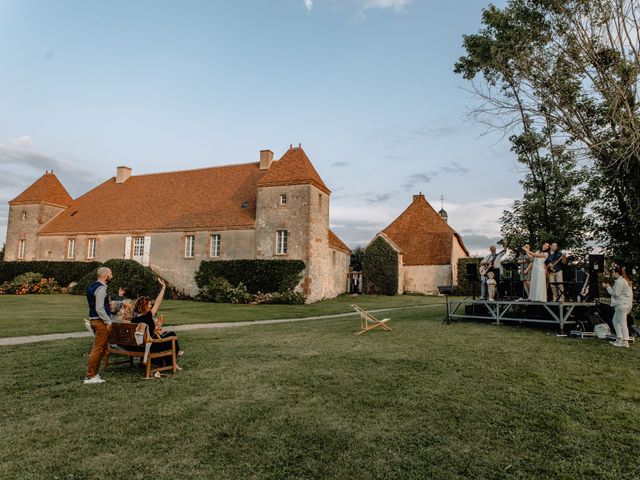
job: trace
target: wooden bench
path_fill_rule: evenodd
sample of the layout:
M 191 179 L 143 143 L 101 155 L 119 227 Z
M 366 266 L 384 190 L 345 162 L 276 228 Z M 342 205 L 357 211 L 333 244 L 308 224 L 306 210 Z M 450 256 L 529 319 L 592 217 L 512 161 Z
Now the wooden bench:
M 359 335 L 379 327 L 387 331 L 393 330 L 386 324 L 391 319 L 387 318 L 380 320 L 359 306 L 354 304 L 350 306 L 360 315 L 361 324 L 359 331 L 354 334 Z
M 149 336 L 146 324 L 126 323 L 112 323 L 109 338 L 109 347 L 105 355 L 105 362 L 104 366 L 105 370 L 111 365 L 115 364 L 128 363 L 132 366 L 134 358 L 140 358 L 143 364 L 146 358 L 146 378 L 150 379 L 152 374 L 168 370 L 177 371 L 176 352 L 175 344 L 178 337 L 173 336 L 160 339 L 153 338 Z M 152 360 L 171 357 L 171 365 L 152 368 Z M 110 362 L 110 355 L 117 355 L 129 357 L 128 359 L 120 362 Z M 155 344 L 166 344 L 166 348 L 161 351 L 153 352 L 150 347 Z M 136 339 L 136 332 L 139 327 L 142 331 L 143 337 L 143 344 L 139 344 Z

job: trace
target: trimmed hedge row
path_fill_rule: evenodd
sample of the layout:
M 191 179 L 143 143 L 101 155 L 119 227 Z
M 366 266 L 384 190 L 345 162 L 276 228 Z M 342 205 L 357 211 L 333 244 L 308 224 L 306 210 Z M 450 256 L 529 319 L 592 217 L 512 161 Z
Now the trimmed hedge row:
M 56 261 L 16 261 L 4 262 L 0 262 L 0 283 L 9 282 L 18 276 L 29 272 L 38 273 L 47 278 L 53 278 L 63 287 L 67 287 L 70 283 L 79 281 L 83 277 L 101 265 L 99 262 Z
M 476 271 L 478 271 L 482 258 L 480 257 L 467 257 L 458 259 L 457 266 L 457 284 L 455 292 L 459 295 L 470 296 L 474 295 L 473 288 L 474 284 L 473 281 L 468 279 L 466 273 L 466 265 L 472 263 L 476 263 Z M 479 295 L 480 291 L 480 278 L 478 273 L 478 275 L 475 283 L 476 289 L 475 295 Z
M 255 294 L 259 292 L 263 293 L 282 292 L 292 290 L 298 285 L 305 267 L 304 261 L 299 260 L 227 260 L 223 261 L 202 261 L 195 275 L 197 285 L 201 289 L 209 285 L 214 278 L 223 278 L 233 285 L 244 284 L 250 293 Z
M 79 280 L 72 293 L 79 295 L 85 295 L 87 289 L 96 279 L 97 271 L 98 267 L 103 266 L 110 268 L 113 275 L 113 280 L 108 284 L 108 293 L 115 296 L 118 292 L 119 288 L 124 288 L 126 292 L 125 296 L 129 298 L 136 298 L 142 296 L 148 296 L 155 299 L 161 288 L 158 282 L 158 276 L 150 269 L 133 260 L 117 259 L 111 259 L 102 264 L 98 264 L 92 271 Z M 171 297 L 170 293 L 166 297 Z
M 364 292 L 368 294 L 389 295 L 396 295 L 398 292 L 398 280 L 399 276 L 398 259 L 398 254 L 383 238 L 379 237 L 372 242 L 366 250 L 362 263 L 363 279 L 363 284 Z

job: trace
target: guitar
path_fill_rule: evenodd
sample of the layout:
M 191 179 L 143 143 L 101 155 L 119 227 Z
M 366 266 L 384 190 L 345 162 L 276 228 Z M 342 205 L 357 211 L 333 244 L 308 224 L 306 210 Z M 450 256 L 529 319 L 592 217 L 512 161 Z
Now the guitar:
M 479 275 L 482 276 L 486 276 L 486 275 L 490 270 L 494 268 L 494 264 L 495 260 L 496 259 L 502 256 L 506 251 L 506 244 L 504 249 L 500 252 L 496 254 L 494 260 L 490 262 L 484 262 L 484 261 L 480 264 L 479 271 Z
M 561 256 L 552 263 L 548 264 L 546 267 L 547 270 L 546 275 L 548 276 L 554 273 L 555 272 L 555 268 L 557 264 L 567 258 L 565 254 L 562 254 Z

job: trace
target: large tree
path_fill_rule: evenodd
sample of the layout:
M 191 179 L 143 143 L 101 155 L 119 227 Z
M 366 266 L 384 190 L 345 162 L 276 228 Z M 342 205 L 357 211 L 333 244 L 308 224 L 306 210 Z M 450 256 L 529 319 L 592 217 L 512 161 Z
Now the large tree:
M 473 82 L 474 89 L 483 104 L 475 111 L 479 118 L 495 128 L 507 130 L 517 129 L 518 134 L 535 135 L 550 127 L 554 146 L 562 145 L 565 154 L 571 154 L 591 167 L 591 189 L 597 199 L 594 208 L 596 219 L 593 228 L 597 237 L 615 259 L 633 265 L 640 265 L 640 241 L 637 234 L 640 230 L 640 122 L 638 102 L 638 87 L 640 71 L 640 0 L 510 0 L 502 10 L 492 5 L 483 10 L 482 20 L 483 26 L 479 33 L 463 37 L 466 54 L 456 63 L 456 71 L 471 81 L 481 78 L 481 82 Z

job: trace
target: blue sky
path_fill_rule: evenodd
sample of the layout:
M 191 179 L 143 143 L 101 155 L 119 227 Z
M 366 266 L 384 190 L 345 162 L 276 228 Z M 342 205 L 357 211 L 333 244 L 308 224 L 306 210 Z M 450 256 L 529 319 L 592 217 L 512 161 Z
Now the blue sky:
M 499 235 L 498 216 L 520 194 L 519 177 L 507 140 L 495 135 L 482 135 L 483 127 L 465 119 L 475 102 L 463 80 L 452 73 L 454 61 L 462 54 L 462 34 L 477 32 L 484 1 L 387 0 L 119 1 L 58 1 L 0 0 L 0 238 L 5 238 L 8 202 L 48 169 L 53 169 L 74 198 L 115 173 L 116 165 L 129 165 L 135 174 L 257 161 L 259 149 L 271 148 L 278 158 L 290 145 L 301 143 L 332 193 L 331 226 L 351 246 L 366 243 L 409 205 L 413 194 L 421 190 L 438 210 L 443 194 L 451 223 L 473 251 L 481 250 Z

